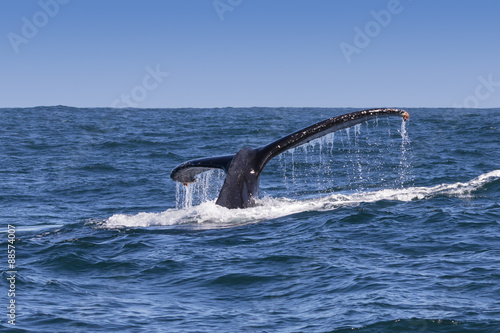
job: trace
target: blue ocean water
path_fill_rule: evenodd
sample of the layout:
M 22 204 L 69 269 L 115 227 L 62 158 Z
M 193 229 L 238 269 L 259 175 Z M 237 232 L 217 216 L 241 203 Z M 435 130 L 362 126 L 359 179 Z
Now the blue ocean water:
M 411 119 L 405 123 L 398 118 L 373 121 L 329 135 L 275 158 L 265 169 L 261 177 L 261 198 L 257 207 L 244 210 L 228 210 L 213 203 L 225 175 L 210 171 L 189 187 L 175 184 L 168 176 L 174 167 L 189 159 L 234 153 L 244 146 L 257 147 L 316 122 L 354 109 L 289 108 L 155 109 L 82 109 L 60 106 L 0 110 L 0 161 L 1 247 L 4 253 L 0 299 L 2 331 L 9 332 L 352 332 L 500 332 L 500 110 L 408 109 Z M 15 226 L 15 297 L 8 296 L 10 271 L 7 254 L 9 225 Z M 15 326 L 8 323 L 10 300 L 15 299 Z

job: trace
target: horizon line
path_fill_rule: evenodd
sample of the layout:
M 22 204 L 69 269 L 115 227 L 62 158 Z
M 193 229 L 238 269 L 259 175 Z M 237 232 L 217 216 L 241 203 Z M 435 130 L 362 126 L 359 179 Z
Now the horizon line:
M 161 109 L 241 109 L 264 108 L 276 108 L 281 109 L 290 108 L 288 109 L 297 108 L 322 109 L 326 108 L 341 109 L 361 109 L 384 108 L 432 109 L 438 108 L 445 109 L 473 110 L 488 109 L 499 109 L 500 106 L 492 107 L 465 107 L 459 106 L 455 107 L 451 106 L 380 106 L 372 106 L 368 107 L 364 106 L 219 106 L 197 107 L 192 106 L 176 107 L 120 107 L 98 106 L 73 106 L 60 104 L 58 105 L 48 105 L 26 106 L 0 106 L 0 109 L 18 109 L 41 108 L 48 108 L 61 107 L 79 109 L 102 109 L 125 110 L 138 110 Z

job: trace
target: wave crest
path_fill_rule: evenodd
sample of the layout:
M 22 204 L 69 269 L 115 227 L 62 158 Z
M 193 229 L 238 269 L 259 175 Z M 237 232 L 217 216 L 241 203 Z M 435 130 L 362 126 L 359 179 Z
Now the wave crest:
M 299 213 L 311 211 L 326 211 L 366 203 L 376 202 L 385 200 L 405 202 L 415 200 L 421 200 L 442 195 L 469 198 L 473 192 L 494 181 L 500 179 L 500 170 L 495 170 L 475 178 L 465 183 L 443 184 L 431 187 L 411 187 L 404 189 L 385 189 L 381 190 L 348 194 L 332 194 L 325 197 L 303 200 L 293 200 L 285 198 L 272 198 L 268 197 L 258 200 L 258 206 L 246 209 L 240 209 L 232 210 L 215 205 L 215 200 L 207 201 L 195 206 L 171 209 L 158 213 L 149 213 L 143 212 L 135 215 L 115 214 L 105 221 L 103 227 L 108 228 L 165 226 L 184 226 L 188 228 L 200 228 L 205 229 L 231 227 L 268 220 Z

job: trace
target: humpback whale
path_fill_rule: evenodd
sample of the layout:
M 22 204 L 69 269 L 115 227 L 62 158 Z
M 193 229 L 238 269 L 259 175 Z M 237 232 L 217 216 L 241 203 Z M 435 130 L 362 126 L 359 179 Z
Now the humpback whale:
M 333 132 L 353 126 L 369 120 L 381 117 L 396 116 L 402 117 L 405 122 L 410 116 L 405 110 L 383 108 L 379 109 L 371 109 L 353 112 L 330 118 L 319 122 L 295 132 L 266 145 L 255 149 L 247 147 L 241 149 L 236 154 L 196 159 L 184 162 L 172 170 L 170 177 L 175 181 L 187 184 L 196 181 L 196 175 L 214 168 L 225 170 L 226 176 L 216 204 L 230 209 L 251 207 L 255 205 L 255 200 L 258 196 L 259 188 L 259 177 L 265 166 L 271 159 L 287 150 L 291 149 Z

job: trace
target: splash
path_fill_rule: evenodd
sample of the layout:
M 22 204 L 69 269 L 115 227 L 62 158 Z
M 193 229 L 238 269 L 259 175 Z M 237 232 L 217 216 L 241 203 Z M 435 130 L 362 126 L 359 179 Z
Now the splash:
M 379 190 L 346 194 L 339 193 L 319 198 L 300 200 L 295 200 L 284 198 L 265 198 L 258 200 L 258 206 L 246 209 L 240 209 L 232 210 L 215 205 L 215 200 L 203 202 L 199 205 L 178 209 L 169 209 L 160 213 L 141 213 L 134 215 L 117 214 L 110 217 L 102 227 L 107 228 L 170 226 L 205 229 L 232 227 L 274 219 L 289 215 L 311 211 L 329 211 L 344 207 L 350 207 L 365 203 L 371 203 L 385 200 L 405 202 L 419 200 L 424 200 L 439 196 L 446 196 L 464 198 L 470 198 L 473 192 L 492 182 L 500 179 L 500 170 L 495 170 L 464 183 L 442 184 L 431 187 L 414 187 L 398 189 L 383 189 Z
M 217 197 L 222 187 L 225 176 L 224 171 L 217 169 L 213 169 L 196 176 L 196 182 L 184 185 L 176 181 L 176 208 L 178 209 L 182 208 L 186 209 L 203 202 L 212 200 Z
M 400 130 L 401 140 L 401 152 L 398 173 L 399 177 L 399 181 L 400 187 L 407 183 L 413 183 L 414 179 L 412 171 L 411 166 L 412 153 L 410 147 L 410 142 L 407 130 L 406 129 L 406 122 L 402 121 Z
M 334 190 L 356 190 L 360 191 L 380 187 L 403 187 L 413 182 L 411 163 L 412 158 L 410 142 L 405 122 L 401 119 L 401 128 L 397 131 L 393 131 L 382 122 L 369 122 L 357 125 L 325 136 L 317 139 L 292 151 L 285 152 L 279 161 L 280 167 L 276 172 L 280 174 L 283 180 L 286 191 L 282 196 L 291 197 L 303 195 L 305 191 L 312 195 L 316 193 L 330 193 Z

